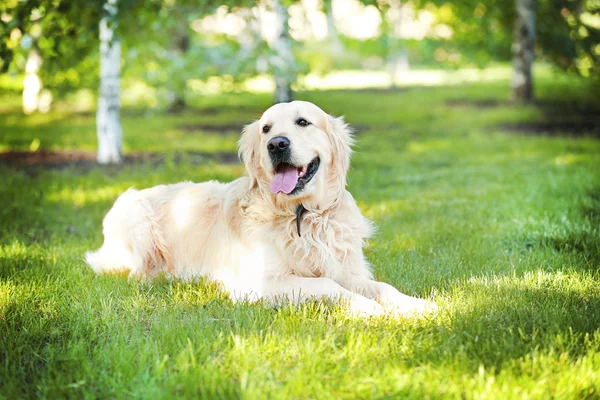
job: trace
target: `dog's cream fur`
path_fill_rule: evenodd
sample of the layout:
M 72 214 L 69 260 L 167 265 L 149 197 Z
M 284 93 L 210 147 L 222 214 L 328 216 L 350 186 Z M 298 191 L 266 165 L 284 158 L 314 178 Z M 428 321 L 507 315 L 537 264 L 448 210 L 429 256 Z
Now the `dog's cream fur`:
M 160 274 L 183 279 L 204 278 L 221 283 L 234 299 L 265 299 L 272 301 L 287 299 L 296 302 L 311 298 L 327 297 L 344 300 L 354 313 L 374 315 L 389 311 L 397 313 L 412 313 L 436 308 L 433 303 L 404 295 L 388 284 L 375 281 L 362 249 L 372 230 L 371 222 L 363 217 L 352 196 L 345 188 L 353 138 L 342 118 L 333 118 L 311 103 L 296 101 L 276 105 L 268 109 L 259 120 L 245 127 L 239 142 L 239 152 L 249 175 L 227 184 L 212 181 L 198 184 L 189 182 L 159 186 L 139 191 L 132 189 L 120 196 L 104 220 L 104 244 L 98 251 L 86 253 L 86 260 L 97 274 L 128 269 L 131 276 L 150 278 Z M 306 165 L 318 155 L 321 161 L 317 173 L 298 195 L 272 194 L 268 188 L 275 172 L 267 150 L 267 141 L 276 136 L 288 137 L 294 165 Z M 301 220 L 301 238 L 296 229 L 296 208 L 301 202 L 307 210 Z M 294 123 L 301 117 L 310 122 L 309 126 L 303 127 Z M 267 134 L 261 129 L 266 123 L 272 128 Z

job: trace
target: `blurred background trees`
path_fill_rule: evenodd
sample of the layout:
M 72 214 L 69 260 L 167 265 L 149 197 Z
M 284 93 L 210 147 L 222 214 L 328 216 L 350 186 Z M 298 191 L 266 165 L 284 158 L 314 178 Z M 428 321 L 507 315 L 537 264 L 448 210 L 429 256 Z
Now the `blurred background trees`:
M 448 39 L 442 42 L 444 51 L 442 58 L 457 66 L 472 63 L 482 68 L 492 62 L 508 60 L 512 51 L 515 76 L 513 80 L 512 97 L 518 101 L 531 101 L 533 97 L 533 84 L 528 75 L 529 65 L 535 56 L 539 61 L 551 64 L 561 70 L 597 80 L 600 75 L 598 58 L 600 53 L 600 2 L 596 0 L 516 0 L 513 4 L 498 0 L 482 2 L 469 0 L 451 2 L 434 0 L 420 2 L 418 7 L 432 12 L 440 26 L 447 26 L 452 32 Z
M 98 152 L 101 162 L 119 162 L 120 124 L 118 120 L 120 101 L 142 103 L 146 109 L 176 113 L 183 111 L 190 106 L 189 98 L 214 90 L 241 91 L 257 79 L 272 90 L 274 102 L 291 101 L 294 90 L 300 90 L 307 76 L 323 76 L 335 70 L 365 70 L 386 72 L 390 88 L 396 85 L 412 70 L 433 69 L 483 68 L 492 64 L 513 63 L 512 89 L 507 87 L 507 97 L 519 102 L 534 101 L 533 62 L 551 64 L 558 70 L 596 81 L 600 75 L 600 0 L 517 0 L 513 2 L 465 0 L 451 2 L 438 0 L 268 0 L 257 2 L 231 0 L 224 2 L 181 0 L 106 0 L 100 3 L 77 0 L 5 0 L 0 6 L 0 71 L 7 78 L 22 81 L 23 111 L 28 113 L 48 111 L 54 102 L 76 94 L 90 98 L 97 106 L 99 147 L 111 149 Z

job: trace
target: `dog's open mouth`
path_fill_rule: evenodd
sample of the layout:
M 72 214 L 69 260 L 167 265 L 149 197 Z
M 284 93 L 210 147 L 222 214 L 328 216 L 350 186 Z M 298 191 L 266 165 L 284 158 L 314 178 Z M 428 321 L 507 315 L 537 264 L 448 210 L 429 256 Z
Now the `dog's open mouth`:
M 290 195 L 296 194 L 303 190 L 306 184 L 311 180 L 318 170 L 320 163 L 319 157 L 315 157 L 308 165 L 301 167 L 295 166 L 291 164 L 282 162 L 277 165 L 270 189 L 273 194 L 284 193 Z

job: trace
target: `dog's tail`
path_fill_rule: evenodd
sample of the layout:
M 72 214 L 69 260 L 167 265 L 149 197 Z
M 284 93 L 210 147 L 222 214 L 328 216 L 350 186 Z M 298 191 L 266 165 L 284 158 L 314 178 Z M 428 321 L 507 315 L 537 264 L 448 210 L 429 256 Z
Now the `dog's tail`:
M 132 268 L 132 255 L 129 250 L 105 243 L 101 248 L 95 251 L 90 251 L 86 252 L 84 258 L 88 265 L 93 269 L 96 274 L 125 272 Z

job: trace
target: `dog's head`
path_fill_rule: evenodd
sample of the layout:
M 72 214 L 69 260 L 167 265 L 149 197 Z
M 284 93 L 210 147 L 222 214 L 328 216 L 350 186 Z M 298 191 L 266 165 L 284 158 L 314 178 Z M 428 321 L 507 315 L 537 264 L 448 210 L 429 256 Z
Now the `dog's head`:
M 266 110 L 260 119 L 245 127 L 239 142 L 239 154 L 245 165 L 251 180 L 251 186 L 260 186 L 264 192 L 276 196 L 278 200 L 296 201 L 311 198 L 317 202 L 330 200 L 334 201 L 345 187 L 346 177 L 350 162 L 351 146 L 353 142 L 350 130 L 341 118 L 335 118 L 327 114 L 312 103 L 301 101 L 277 104 Z

